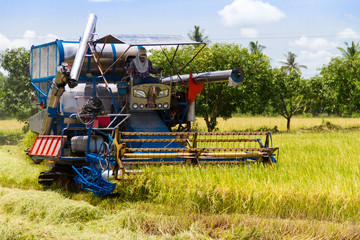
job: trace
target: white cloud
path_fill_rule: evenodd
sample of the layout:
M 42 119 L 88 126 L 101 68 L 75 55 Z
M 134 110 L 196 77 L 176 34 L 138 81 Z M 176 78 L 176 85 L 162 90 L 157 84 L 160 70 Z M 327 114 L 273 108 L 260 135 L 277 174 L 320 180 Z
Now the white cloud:
M 274 6 L 260 0 L 235 0 L 229 5 L 225 6 L 222 10 L 218 11 L 218 13 L 222 18 L 225 25 L 230 26 L 242 25 L 243 26 L 261 24 L 278 21 L 285 17 L 285 13 L 280 10 Z
M 29 30 L 25 31 L 25 33 L 23 34 L 23 38 L 31 39 L 36 38 L 36 34 L 35 31 Z
M 240 32 L 242 36 L 242 37 L 249 38 L 257 38 L 259 34 L 258 30 L 251 28 L 242 28 L 240 31 Z
M 21 47 L 30 48 L 31 44 L 28 39 L 22 38 L 14 39 L 10 39 L 4 35 L 0 33 L 0 51 L 6 50 L 8 48 L 17 48 Z
M 314 76 L 319 73 L 319 68 L 321 68 L 324 64 L 328 64 L 328 63 L 333 55 L 330 51 L 322 50 L 318 51 L 306 50 L 300 50 L 298 51 L 291 51 L 293 52 L 297 55 L 296 60 L 296 62 L 307 67 L 305 70 L 305 68 L 301 68 L 302 73 L 305 78 L 309 78 Z M 286 61 L 284 56 L 281 58 L 276 59 L 273 61 L 273 65 L 279 68 L 283 65 L 278 61 Z
M 321 62 L 321 63 L 325 62 L 329 62 L 331 58 L 333 55 L 328 51 L 322 50 L 318 51 L 314 51 L 302 50 L 304 51 L 300 51 L 299 58 L 303 59 L 306 62 L 310 61 L 313 62 Z
M 316 73 L 318 73 L 318 69 L 322 67 L 324 64 L 328 64 L 331 59 L 332 56 L 333 58 L 333 54 L 330 52 L 325 50 L 313 51 L 305 50 L 301 50 L 298 56 L 297 62 L 299 62 L 299 63 L 307 66 L 307 72 L 312 74 L 313 75 Z
M 360 34 L 356 32 L 350 28 L 345 28 L 347 29 L 344 29 L 336 34 L 337 38 L 340 39 L 360 39 Z
M 0 51 L 5 49 L 8 48 L 8 47 L 11 43 L 11 41 L 4 35 L 0 33 Z
M 30 50 L 31 46 L 53 41 L 59 38 L 56 35 L 52 34 L 48 34 L 44 36 L 37 36 L 35 31 L 30 30 L 26 30 L 28 31 L 25 31 L 22 37 L 16 38 L 10 38 L 0 33 L 0 53 L 5 50 L 8 49 L 18 48 L 23 47 L 28 50 Z M 7 75 L 6 71 L 0 67 L 0 71 L 3 75 Z
M 323 38 L 309 38 L 305 36 L 303 36 L 298 39 L 294 41 L 291 45 L 299 47 L 306 49 L 319 50 L 326 49 L 330 49 L 336 47 L 334 43 L 330 42 L 327 40 Z
M 53 41 L 57 39 L 58 38 L 56 35 L 52 34 L 48 34 L 44 36 L 37 36 L 35 31 L 29 30 L 25 31 L 25 32 L 22 37 L 11 39 L 8 37 L 0 33 L 0 51 L 2 51 L 8 49 L 23 47 L 27 49 L 30 49 L 32 45 L 40 44 Z
M 299 55 L 297 61 L 302 64 L 308 65 L 308 72 L 315 73 L 317 68 L 321 68 L 324 64 L 328 64 L 332 57 L 341 55 L 337 48 L 342 45 L 342 41 L 346 41 L 348 42 L 354 40 L 360 40 L 360 34 L 356 32 L 350 28 L 346 28 L 336 34 L 336 37 L 331 40 L 326 40 L 328 39 L 318 37 L 314 38 L 310 38 L 305 36 L 299 38 L 289 44 L 293 49 L 292 51 Z
M 311 77 L 319 73 L 318 69 L 322 67 L 324 64 L 328 64 L 331 59 L 336 53 L 336 49 L 337 45 L 336 42 L 328 40 L 324 38 L 316 37 L 311 37 L 301 36 L 301 37 L 291 42 L 288 43 L 291 48 L 291 52 L 295 53 L 297 56 L 296 60 L 299 64 L 307 66 L 307 69 L 302 69 L 305 78 Z

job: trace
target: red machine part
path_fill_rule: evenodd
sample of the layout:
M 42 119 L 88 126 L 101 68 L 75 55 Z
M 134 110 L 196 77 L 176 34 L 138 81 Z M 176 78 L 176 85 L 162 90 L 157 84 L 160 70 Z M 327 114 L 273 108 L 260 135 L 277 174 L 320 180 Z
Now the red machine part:
M 190 100 L 190 104 L 195 100 L 198 94 L 202 91 L 204 87 L 204 83 L 200 83 L 200 84 L 195 83 L 195 82 L 192 77 L 192 72 L 190 72 L 189 77 L 189 85 L 188 96 L 188 100 Z
M 41 135 L 36 138 L 36 139 L 29 153 L 30 156 L 47 156 L 56 157 L 60 156 L 61 148 L 62 143 L 66 140 L 66 136 L 48 135 Z

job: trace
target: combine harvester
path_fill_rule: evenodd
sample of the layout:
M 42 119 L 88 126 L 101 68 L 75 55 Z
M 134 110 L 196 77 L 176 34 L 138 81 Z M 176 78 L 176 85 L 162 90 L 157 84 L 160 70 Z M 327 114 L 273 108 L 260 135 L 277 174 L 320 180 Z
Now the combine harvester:
M 279 148 L 271 147 L 271 134 L 267 132 L 190 132 L 190 123 L 195 120 L 195 99 L 205 83 L 228 81 L 237 86 L 245 76 L 241 69 L 237 69 L 184 75 L 180 75 L 183 70 L 200 52 L 205 47 L 205 43 L 194 42 L 181 36 L 167 35 L 109 35 L 95 40 L 94 36 L 97 17 L 90 13 L 83 36 L 79 42 L 72 42 L 59 40 L 30 48 L 30 67 L 31 83 L 35 90 L 41 111 L 29 119 L 30 129 L 39 134 L 28 154 L 36 164 L 45 160 L 51 169 L 40 174 L 39 183 L 46 185 L 57 183 L 69 190 L 84 189 L 91 191 L 97 196 L 103 196 L 112 193 L 116 184 L 108 179 L 123 180 L 132 173 L 131 166 L 139 166 L 147 164 L 234 164 L 250 162 L 269 163 L 277 162 L 273 154 Z M 157 47 L 162 49 L 169 63 L 177 74 L 173 76 L 158 79 L 158 83 L 152 83 L 133 85 L 133 79 L 128 76 L 126 69 L 128 63 L 137 55 L 139 47 Z M 175 69 L 176 52 L 183 45 L 195 45 L 193 58 L 181 69 Z M 176 49 L 174 55 L 169 57 L 163 47 L 170 47 Z

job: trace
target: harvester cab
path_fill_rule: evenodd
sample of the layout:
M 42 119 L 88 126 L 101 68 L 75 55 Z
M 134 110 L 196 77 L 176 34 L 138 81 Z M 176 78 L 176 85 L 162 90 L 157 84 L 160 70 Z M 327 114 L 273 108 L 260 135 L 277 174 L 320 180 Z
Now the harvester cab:
M 36 93 L 41 111 L 29 119 L 30 130 L 40 133 L 28 153 L 36 164 L 45 160 L 51 169 L 40 174 L 39 183 L 46 185 L 59 184 L 68 189 L 85 189 L 91 191 L 97 196 L 109 195 L 116 188 L 113 180 L 124 180 L 131 174 L 130 167 L 152 164 L 234 164 L 254 162 L 271 164 L 276 161 L 274 152 L 279 149 L 272 146 L 271 134 L 267 132 L 223 132 L 219 133 L 191 132 L 191 122 L 195 120 L 195 96 L 200 93 L 205 83 L 228 81 L 235 85 L 240 84 L 244 77 L 244 72 L 238 68 L 214 72 L 181 74 L 205 46 L 205 43 L 194 42 L 181 36 L 167 35 L 109 35 L 95 40 L 94 35 L 97 16 L 90 14 L 81 41 L 75 42 L 58 40 L 45 44 L 31 47 L 30 68 L 31 83 Z M 134 80 L 128 74 L 127 67 L 130 61 L 136 56 L 140 47 L 161 49 L 169 64 L 176 74 L 159 78 L 150 83 L 134 84 Z M 174 66 L 177 52 L 183 45 L 195 45 L 193 57 L 178 70 Z M 173 55 L 169 57 L 165 47 L 173 47 Z

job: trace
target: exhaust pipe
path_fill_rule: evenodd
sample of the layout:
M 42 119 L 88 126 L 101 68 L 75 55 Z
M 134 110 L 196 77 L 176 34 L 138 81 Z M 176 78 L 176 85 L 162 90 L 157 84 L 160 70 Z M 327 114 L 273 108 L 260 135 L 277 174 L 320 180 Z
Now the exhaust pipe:
M 73 88 L 77 86 L 82 67 L 88 48 L 88 42 L 93 39 L 93 34 L 95 31 L 97 16 L 94 14 L 90 14 L 83 34 L 76 53 L 75 57 L 70 74 L 70 79 L 68 83 L 70 88 Z

